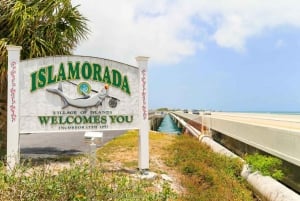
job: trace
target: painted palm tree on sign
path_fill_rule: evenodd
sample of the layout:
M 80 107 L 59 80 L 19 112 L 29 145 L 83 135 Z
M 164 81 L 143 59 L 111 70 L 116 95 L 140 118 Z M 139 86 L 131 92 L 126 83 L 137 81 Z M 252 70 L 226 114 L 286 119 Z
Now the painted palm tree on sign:
M 22 46 L 21 59 L 25 59 L 38 57 L 58 55 L 70 55 L 80 40 L 85 39 L 89 31 L 87 27 L 87 19 L 79 13 L 78 6 L 74 6 L 71 4 L 71 0 L 42 0 L 0 0 L 0 83 L 0 122 L 6 121 L 6 113 L 5 109 L 6 105 L 6 90 L 7 82 L 6 78 L 7 72 L 7 58 L 6 45 L 17 45 Z M 1 123 L 0 126 L 0 133 L 2 130 L 2 142 L 6 143 L 5 137 L 6 135 L 6 124 Z

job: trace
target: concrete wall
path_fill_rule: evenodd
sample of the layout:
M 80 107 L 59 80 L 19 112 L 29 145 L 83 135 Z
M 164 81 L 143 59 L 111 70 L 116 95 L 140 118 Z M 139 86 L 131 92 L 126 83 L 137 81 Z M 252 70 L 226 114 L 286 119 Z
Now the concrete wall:
M 275 127 L 271 127 L 266 125 L 259 125 L 243 123 L 238 121 L 232 120 L 227 120 L 220 118 L 214 116 L 216 115 L 195 115 L 187 113 L 180 112 L 176 112 L 175 114 L 186 120 L 197 122 L 200 126 L 202 123 L 207 130 L 214 130 L 244 143 L 252 146 L 256 148 L 264 151 L 270 154 L 278 157 L 295 165 L 300 167 L 300 131 L 295 129 L 291 129 Z
M 276 156 L 294 164 L 300 167 L 300 148 L 299 144 L 300 140 L 300 133 L 296 131 L 291 130 L 287 130 L 269 127 L 265 127 L 256 125 L 252 125 L 243 123 L 226 120 L 218 119 L 211 117 L 210 128 L 238 140 L 257 148 Z

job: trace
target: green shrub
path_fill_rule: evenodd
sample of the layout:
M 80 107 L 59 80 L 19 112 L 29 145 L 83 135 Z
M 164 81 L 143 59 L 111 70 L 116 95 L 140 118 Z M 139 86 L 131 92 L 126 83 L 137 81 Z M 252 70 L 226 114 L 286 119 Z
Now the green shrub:
M 284 176 L 284 174 L 282 170 L 281 171 L 282 165 L 282 161 L 279 159 L 271 156 L 267 156 L 256 153 L 251 155 L 246 155 L 245 158 L 246 162 L 249 164 L 253 171 L 259 171 L 262 175 L 274 177 L 272 178 L 279 180 L 283 178 Z
M 76 164 L 74 163 L 70 168 L 57 172 L 50 171 L 45 168 L 36 169 L 20 168 L 9 174 L 5 170 L 4 166 L 1 167 L 0 172 L 0 201 L 34 200 L 43 201 L 53 200 L 60 201 L 70 200 L 79 201 L 102 200 L 112 200 L 116 201 L 121 200 L 140 200 L 144 201 L 159 200 L 164 201 L 175 198 L 175 194 L 171 189 L 169 183 L 163 183 L 160 191 L 150 190 L 155 188 L 153 181 L 139 179 L 120 172 L 107 172 L 100 167 L 92 167 L 87 163 Z

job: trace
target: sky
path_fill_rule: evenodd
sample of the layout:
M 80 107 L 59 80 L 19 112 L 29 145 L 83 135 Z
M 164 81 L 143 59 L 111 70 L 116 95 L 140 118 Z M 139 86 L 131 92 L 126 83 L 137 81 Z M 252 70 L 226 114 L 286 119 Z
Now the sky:
M 88 25 L 90 32 L 87 40 L 81 41 L 73 54 L 91 56 L 114 60 L 136 66 L 135 56 L 150 56 L 148 67 L 149 108 L 200 109 L 222 111 L 274 112 L 300 112 L 300 0 L 294 0 L 242 0 L 99 0 L 72 0 L 73 5 L 79 5 L 78 10 L 89 20 Z

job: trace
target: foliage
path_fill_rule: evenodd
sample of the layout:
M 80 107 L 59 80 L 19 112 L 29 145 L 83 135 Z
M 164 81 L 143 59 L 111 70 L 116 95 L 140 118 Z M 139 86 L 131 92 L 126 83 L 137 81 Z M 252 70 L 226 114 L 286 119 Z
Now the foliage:
M 58 1 L 48 0 L 43 1 L 37 0 L 0 0 L 1 5 L 0 10 L 0 62 L 0 79 L 2 83 L 6 74 L 5 71 L 7 64 L 6 48 L 5 46 L 10 44 L 22 46 L 21 59 L 26 59 L 30 58 L 57 55 L 69 55 L 81 39 L 85 39 L 88 32 L 87 23 L 86 25 L 87 19 L 80 14 L 76 6 L 73 7 L 70 0 L 56 0 Z
M 165 201 L 174 196 L 170 190 L 170 187 L 168 183 L 163 183 L 161 191 L 157 192 L 150 190 L 154 187 L 149 180 L 143 180 L 123 174 L 120 172 L 107 172 L 99 166 L 93 167 L 86 163 L 73 163 L 71 168 L 63 170 L 57 173 L 50 171 L 45 168 L 38 169 L 26 168 L 20 168 L 9 174 L 6 173 L 3 167 L 1 167 L 0 174 L 0 200 L 10 201 L 11 200 L 15 201 L 22 200 L 37 200 L 41 201 L 52 200 L 62 201 L 69 200 L 79 201 L 94 200 L 124 200 Z
M 169 111 L 169 109 L 167 108 L 158 108 L 157 111 Z
M 79 13 L 78 6 L 72 6 L 71 0 L 16 0 L 0 0 L 0 83 L 0 106 L 4 106 L 4 111 L 0 111 L 0 120 L 6 120 L 6 102 L 7 74 L 7 56 L 6 45 L 13 45 L 22 46 L 21 59 L 58 55 L 70 55 L 80 40 L 85 39 L 89 31 L 87 27 L 87 19 Z M 4 139 L 6 135 L 6 121 L 5 124 L 0 125 Z M 5 148 L 6 139 L 2 145 L 0 143 L 0 148 Z
M 210 148 L 200 143 L 194 138 L 184 135 L 179 136 L 173 135 L 160 134 L 156 132 L 150 132 L 149 139 L 150 137 L 150 165 L 151 171 L 164 173 L 172 171 L 175 176 L 184 190 L 184 194 L 178 194 L 177 198 L 172 200 L 190 201 L 199 200 L 220 200 L 224 201 L 228 200 L 255 200 L 253 193 L 248 187 L 247 183 L 239 176 L 242 168 L 242 163 L 236 159 L 232 159 L 212 152 Z M 138 139 L 138 135 L 136 131 L 130 131 L 109 142 L 97 152 L 99 159 L 101 158 L 102 162 L 107 161 L 114 161 L 126 165 L 136 157 L 135 153 L 139 151 L 137 149 Z M 162 160 L 166 167 L 156 160 L 158 158 Z M 126 156 L 132 155 L 131 160 Z
M 55 1 L 49 0 L 44 1 L 34 0 L 25 1 L 19 0 L 1 0 L 1 6 L 0 10 L 1 16 L 0 24 L 1 28 L 0 33 L 1 44 L 0 48 L 2 56 L 6 44 L 20 45 L 23 47 L 22 54 L 22 59 L 45 56 L 56 54 L 65 55 L 70 54 L 72 50 L 80 40 L 85 38 L 88 31 L 86 24 L 86 19 L 81 15 L 77 9 L 77 6 L 73 7 L 70 0 L 59 0 Z
M 169 152 L 168 158 L 165 158 L 167 165 L 181 172 L 182 176 L 181 181 L 183 186 L 186 187 L 188 192 L 182 196 L 181 200 L 220 200 L 224 201 L 241 200 L 254 200 L 254 196 L 243 179 L 240 177 L 240 173 L 242 166 L 241 162 L 236 159 L 230 158 L 213 152 L 209 147 L 199 143 L 196 139 L 189 136 L 184 135 L 182 136 L 178 136 L 173 144 L 168 148 Z
M 282 160 L 279 159 L 271 156 L 267 156 L 256 153 L 251 155 L 246 155 L 245 159 L 246 161 L 251 167 L 253 171 L 259 171 L 262 175 L 274 177 L 272 178 L 279 180 L 283 178 L 284 176 L 284 174 L 282 170 L 281 171 L 282 165 Z
M 101 162 L 93 168 L 87 163 L 83 163 L 73 162 L 70 168 L 59 171 L 51 171 L 46 168 L 20 167 L 10 174 L 6 174 L 3 164 L 0 170 L 0 200 L 39 200 L 43 201 L 48 200 L 74 200 L 78 201 L 89 200 L 134 200 L 157 201 L 178 200 L 182 201 L 197 200 L 220 200 L 224 201 L 229 200 L 254 200 L 252 193 L 244 182 L 239 176 L 242 164 L 235 160 L 213 153 L 208 147 L 201 144 L 194 138 L 187 136 L 168 135 L 151 132 L 149 137 L 151 171 L 172 172 L 173 177 L 175 175 L 183 190 L 181 194 L 176 194 L 171 186 L 169 182 L 162 182 L 158 179 L 150 180 L 142 180 L 125 170 L 124 164 L 128 164 L 137 159 L 137 154 L 138 136 L 137 131 L 130 131 L 114 139 L 98 150 L 97 155 Z M 113 169 L 108 168 L 106 161 L 109 161 L 110 167 Z M 160 159 L 163 161 L 158 161 L 154 159 Z

